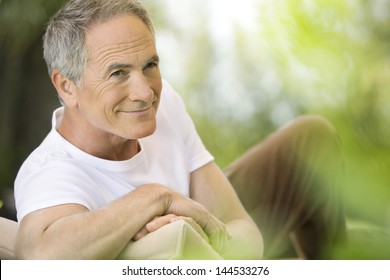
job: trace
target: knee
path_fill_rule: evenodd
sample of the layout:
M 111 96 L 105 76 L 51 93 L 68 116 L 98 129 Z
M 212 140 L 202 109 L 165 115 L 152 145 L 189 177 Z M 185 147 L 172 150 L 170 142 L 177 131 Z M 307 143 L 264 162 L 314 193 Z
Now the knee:
M 330 145 L 337 149 L 339 149 L 340 142 L 338 133 L 336 129 L 330 121 L 323 117 L 318 115 L 305 115 L 298 118 L 287 126 L 285 130 L 288 130 L 290 135 L 290 139 L 300 146 L 303 145 L 305 150 L 312 148 L 317 149 L 321 147 Z
M 337 134 L 338 134 L 336 129 L 330 121 L 323 117 L 319 115 L 305 115 L 296 119 L 291 125 L 294 130 L 299 133 L 309 134 L 314 137 L 318 138 L 326 136 L 329 137 L 338 137 Z
M 288 146 L 295 158 L 311 166 L 317 165 L 320 161 L 324 169 L 326 164 L 332 169 L 336 168 L 336 166 L 340 167 L 340 164 L 343 165 L 343 160 L 341 142 L 336 128 L 324 117 L 316 115 L 306 115 L 298 118 L 284 128 L 288 141 Z

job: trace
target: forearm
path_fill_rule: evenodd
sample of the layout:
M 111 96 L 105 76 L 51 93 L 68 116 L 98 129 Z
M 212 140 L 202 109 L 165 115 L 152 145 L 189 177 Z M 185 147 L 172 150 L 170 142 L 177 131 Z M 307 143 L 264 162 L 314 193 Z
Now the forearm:
M 103 209 L 101 209 L 91 212 L 87 212 L 62 218 L 51 225 L 42 235 L 42 244 L 48 259 L 115 259 L 138 230 L 155 215 L 151 208 L 145 209 L 142 211 L 135 211 L 128 206 L 124 199 L 121 199 Z
M 51 225 L 44 231 L 31 256 L 27 256 L 28 259 L 32 258 L 45 259 L 115 259 L 116 257 L 128 241 L 131 236 L 131 228 L 128 228 L 126 224 L 119 215 L 113 218 L 108 211 L 103 211 L 99 210 L 95 212 L 87 212 L 62 218 Z
M 248 220 L 244 219 L 239 219 L 226 223 L 226 229 L 229 235 L 229 238 L 223 249 L 220 253 L 224 259 L 261 259 L 263 254 L 263 240 L 260 232 L 255 225 L 255 224 Z
M 219 168 L 215 163 L 210 163 L 192 173 L 191 176 L 191 197 L 206 207 L 210 213 L 220 220 L 224 225 L 224 232 L 226 230 L 228 237 L 225 241 L 224 234 L 220 234 L 224 243 L 222 249 L 211 242 L 211 244 L 225 259 L 258 259 L 262 257 L 263 245 L 261 234 L 254 223 L 246 212 L 234 190 L 230 183 Z M 212 241 L 210 234 L 206 231 Z M 221 244 L 221 242 L 215 242 L 213 243 Z
M 58 208 L 61 213 L 55 213 L 61 218 L 55 218 L 45 226 L 44 224 L 39 225 L 39 231 L 34 227 L 34 223 L 39 223 L 40 218 L 45 218 L 49 215 L 53 215 L 53 210 L 42 210 L 45 211 L 52 211 L 51 214 L 47 212 L 42 212 L 41 217 L 39 212 L 32 215 L 32 219 L 27 218 L 21 224 L 21 232 L 18 237 L 17 246 L 18 257 L 32 259 L 115 259 L 137 231 L 154 217 L 161 214 L 164 209 L 161 205 L 161 201 L 160 196 L 165 194 L 163 188 L 151 186 L 142 187 L 115 201 L 105 207 L 91 212 L 87 211 L 81 212 L 73 211 L 69 208 Z

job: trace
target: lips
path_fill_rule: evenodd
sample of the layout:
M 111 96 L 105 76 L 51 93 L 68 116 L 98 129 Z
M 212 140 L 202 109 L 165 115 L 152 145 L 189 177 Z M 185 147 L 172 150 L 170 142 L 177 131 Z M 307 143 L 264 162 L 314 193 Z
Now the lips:
M 118 112 L 121 113 L 136 116 L 150 115 L 149 114 L 153 108 L 153 104 L 152 104 L 148 106 L 139 107 L 135 108 L 127 108 L 119 109 Z
M 140 113 L 148 111 L 152 106 L 149 106 L 149 107 L 137 109 L 125 110 L 121 110 L 121 112 L 128 113 Z
M 133 104 L 135 106 L 129 107 L 121 108 L 118 110 L 119 112 L 128 113 L 142 113 L 147 111 L 151 108 L 152 108 L 155 103 L 158 100 L 156 99 L 158 98 L 154 97 L 151 103 L 141 102 Z

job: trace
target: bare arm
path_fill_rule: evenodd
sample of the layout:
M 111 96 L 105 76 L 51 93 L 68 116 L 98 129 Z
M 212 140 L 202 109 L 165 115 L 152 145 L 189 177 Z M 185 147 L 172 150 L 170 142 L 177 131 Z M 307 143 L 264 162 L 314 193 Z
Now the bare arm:
M 21 221 L 16 244 L 16 253 L 18 258 L 36 259 L 111 259 L 115 258 L 138 230 L 155 216 L 163 212 L 163 205 L 161 205 L 160 198 L 166 195 L 165 190 L 154 185 L 145 185 L 101 209 L 91 212 L 83 206 L 75 204 L 67 204 L 44 209 L 29 214 Z
M 191 198 L 204 205 L 206 209 L 225 224 L 229 237 L 222 249 L 219 253 L 226 259 L 258 259 L 262 257 L 263 247 L 263 243 L 261 235 L 257 227 L 252 220 L 243 207 L 230 183 L 220 169 L 215 163 L 210 163 L 191 174 Z
M 221 225 L 218 221 L 208 217 L 208 213 L 204 207 L 191 200 L 171 191 L 160 185 L 145 185 L 104 207 L 95 211 L 90 211 L 79 204 L 67 204 L 44 209 L 29 214 L 21 221 L 16 244 L 16 253 L 18 258 L 29 259 L 115 259 L 136 233 L 155 217 L 170 214 L 190 216 L 211 235 L 215 232 L 221 232 Z

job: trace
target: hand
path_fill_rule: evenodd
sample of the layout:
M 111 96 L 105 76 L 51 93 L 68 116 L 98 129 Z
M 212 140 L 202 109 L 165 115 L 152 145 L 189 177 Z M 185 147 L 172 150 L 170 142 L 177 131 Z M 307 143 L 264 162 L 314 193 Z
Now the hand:
M 205 232 L 209 240 L 210 245 L 219 253 L 222 252 L 230 237 L 227 231 L 224 223 L 223 223 L 210 213 L 204 206 L 193 200 L 185 197 L 177 193 L 171 192 L 171 195 L 166 203 L 166 214 L 173 214 L 179 216 L 178 218 L 184 219 L 188 219 L 192 220 L 194 228 L 198 226 Z
M 144 226 L 141 230 L 137 232 L 133 238 L 133 242 L 139 240 L 144 237 L 148 234 L 157 230 L 165 225 L 175 222 L 179 220 L 184 220 L 194 228 L 205 241 L 209 243 L 209 239 L 205 232 L 203 230 L 193 219 L 189 217 L 177 216 L 173 214 L 168 214 L 168 215 L 156 217 L 150 222 Z
M 155 230 L 166 224 L 171 223 L 171 219 L 180 218 L 190 222 L 191 225 L 204 237 L 203 231 L 206 234 L 209 240 L 209 244 L 219 253 L 221 253 L 228 242 L 230 238 L 224 224 L 208 211 L 205 206 L 162 185 L 158 184 L 149 184 L 138 187 L 138 190 L 146 189 L 147 193 L 152 192 L 155 194 L 158 193 L 159 214 L 160 212 L 162 214 L 149 222 L 133 236 L 133 240 L 138 240 Z
M 156 217 L 137 232 L 132 239 L 133 241 L 137 241 L 141 239 L 151 232 L 152 232 L 165 225 L 170 223 L 170 219 L 172 219 L 176 217 L 176 215 L 170 214 L 171 215 L 160 216 Z

